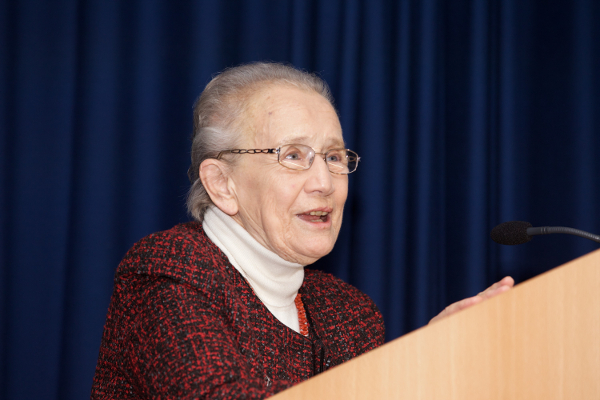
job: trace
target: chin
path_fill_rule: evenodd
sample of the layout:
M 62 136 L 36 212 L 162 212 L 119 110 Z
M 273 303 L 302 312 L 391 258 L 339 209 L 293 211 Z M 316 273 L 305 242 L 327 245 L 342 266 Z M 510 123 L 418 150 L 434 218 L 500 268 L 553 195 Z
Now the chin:
M 306 258 L 312 260 L 311 263 L 315 263 L 314 262 L 330 253 L 333 249 L 334 242 L 332 243 L 323 239 L 319 241 L 321 243 L 311 243 L 311 245 L 305 247 L 298 252 Z

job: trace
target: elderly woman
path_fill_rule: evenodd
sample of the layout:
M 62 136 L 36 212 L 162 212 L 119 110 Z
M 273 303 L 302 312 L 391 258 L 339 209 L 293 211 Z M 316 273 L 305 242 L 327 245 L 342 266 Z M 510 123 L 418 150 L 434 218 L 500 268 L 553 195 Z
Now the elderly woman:
M 334 276 L 303 268 L 332 251 L 339 232 L 348 189 L 348 175 L 356 170 L 360 157 L 345 146 L 341 128 L 327 84 L 317 77 L 282 64 L 256 63 L 225 70 L 208 84 L 195 105 L 192 162 L 189 174 L 192 183 L 187 206 L 195 221 L 144 238 L 127 253 L 116 273 L 115 286 L 107 318 L 91 398 L 143 399 L 148 398 L 264 398 L 379 346 L 384 343 L 384 325 L 380 312 L 369 297 Z M 503 280 L 480 296 L 455 304 L 443 312 L 440 317 L 507 289 L 513 283 Z

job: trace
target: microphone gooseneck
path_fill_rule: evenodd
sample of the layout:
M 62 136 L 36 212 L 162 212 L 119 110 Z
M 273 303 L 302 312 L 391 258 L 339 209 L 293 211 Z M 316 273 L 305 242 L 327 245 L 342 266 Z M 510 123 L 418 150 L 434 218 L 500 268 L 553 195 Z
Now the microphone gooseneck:
M 560 233 L 573 235 L 581 237 L 600 243 L 600 235 L 596 235 L 591 233 L 576 229 L 567 227 L 552 227 L 547 226 L 543 227 L 535 227 L 527 228 L 527 234 L 531 236 L 538 235 L 543 235 L 547 234 Z
M 491 232 L 491 237 L 496 243 L 506 245 L 516 245 L 525 243 L 531 240 L 533 236 L 557 233 L 569 234 L 585 238 L 600 243 L 600 236 L 576 229 L 565 227 L 533 227 L 529 222 L 519 221 L 512 221 L 502 223 L 495 227 Z

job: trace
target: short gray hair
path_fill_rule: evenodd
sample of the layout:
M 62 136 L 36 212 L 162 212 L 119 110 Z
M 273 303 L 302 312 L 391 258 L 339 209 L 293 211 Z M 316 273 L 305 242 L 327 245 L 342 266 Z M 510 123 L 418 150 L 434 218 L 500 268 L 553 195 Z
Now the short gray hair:
M 213 78 L 195 102 L 193 115 L 194 119 L 191 154 L 191 165 L 187 174 L 192 184 L 187 199 L 187 209 L 194 219 L 201 222 L 207 208 L 213 204 L 199 177 L 199 165 L 206 159 L 216 157 L 220 151 L 236 148 L 242 140 L 242 128 L 245 121 L 245 112 L 252 96 L 260 87 L 275 84 L 289 85 L 320 94 L 333 105 L 333 98 L 326 82 L 318 76 L 281 63 L 256 62 L 227 69 Z M 230 162 L 236 162 L 234 157 Z

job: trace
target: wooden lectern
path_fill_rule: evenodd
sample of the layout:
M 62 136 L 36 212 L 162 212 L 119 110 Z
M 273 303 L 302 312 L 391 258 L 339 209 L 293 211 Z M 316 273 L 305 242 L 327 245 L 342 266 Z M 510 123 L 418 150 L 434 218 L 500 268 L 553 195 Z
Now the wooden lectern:
M 454 399 L 458 400 L 477 399 L 539 399 L 600 400 L 600 249 L 518 285 L 510 291 L 404 336 L 377 349 L 271 397 L 276 400 L 299 399 Z

